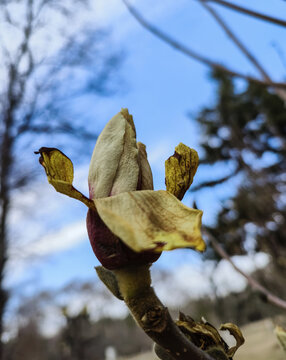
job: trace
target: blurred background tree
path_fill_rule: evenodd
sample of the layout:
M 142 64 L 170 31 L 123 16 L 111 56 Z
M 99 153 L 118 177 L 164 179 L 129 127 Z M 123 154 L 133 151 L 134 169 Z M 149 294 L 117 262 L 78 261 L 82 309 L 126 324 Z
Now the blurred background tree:
M 16 311 L 18 322 L 17 333 L 5 344 L 3 360 L 19 360 L 23 358 L 23 353 L 28 359 L 39 360 L 80 360 L 101 360 L 105 359 L 106 350 L 111 347 L 115 349 L 118 356 L 127 356 L 152 349 L 152 342 L 137 325 L 130 315 L 117 319 L 106 317 L 102 310 L 98 320 L 92 319 L 87 306 L 83 306 L 80 310 L 70 310 L 71 297 L 77 301 L 78 297 L 88 293 L 93 300 L 95 296 L 109 302 L 112 296 L 106 292 L 103 286 L 91 284 L 86 282 L 82 283 L 78 281 L 76 284 L 73 282 L 55 292 L 41 292 L 33 297 L 23 297 L 21 303 Z M 51 316 L 55 316 L 62 325 L 56 332 L 47 336 L 43 333 L 43 325 Z M 60 298 L 68 294 L 66 306 L 61 306 Z
M 203 135 L 201 145 L 205 151 L 201 163 L 220 167 L 221 171 L 217 178 L 199 185 L 195 190 L 199 190 L 203 187 L 226 186 L 226 181 L 233 181 L 236 176 L 239 180 L 239 185 L 234 196 L 224 202 L 218 215 L 215 226 L 208 229 L 230 255 L 239 255 L 253 252 L 262 251 L 270 255 L 274 268 L 284 277 L 286 273 L 285 218 L 286 205 L 285 198 L 285 178 L 286 168 L 284 159 L 286 154 L 286 110 L 285 105 L 281 98 L 271 91 L 256 84 L 250 83 L 242 90 L 237 90 L 234 81 L 222 73 L 216 73 L 214 77 L 218 87 L 217 100 L 214 107 L 203 109 L 197 119 L 202 129 Z M 223 167 L 228 169 L 226 175 Z
M 64 1 L 60 2 L 51 0 L 7 0 L 0 3 L 1 39 L 1 74 L 0 97 L 0 339 L 3 332 L 3 317 L 8 298 L 8 294 L 3 284 L 9 246 L 13 246 L 15 239 L 11 238 L 8 223 L 13 193 L 35 180 L 34 166 L 26 161 L 24 154 L 33 150 L 43 143 L 42 136 L 53 136 L 48 142 L 53 143 L 57 135 L 61 134 L 61 143 L 66 144 L 66 139 L 71 135 L 76 139 L 95 140 L 96 135 L 88 129 L 88 119 L 77 115 L 72 106 L 84 96 L 111 94 L 115 89 L 110 80 L 111 75 L 120 62 L 121 53 L 115 50 L 110 51 L 105 44 L 108 38 L 107 32 L 94 25 L 78 23 L 77 16 L 88 10 L 88 1 Z M 2 358 L 2 344 L 0 340 L 0 358 Z

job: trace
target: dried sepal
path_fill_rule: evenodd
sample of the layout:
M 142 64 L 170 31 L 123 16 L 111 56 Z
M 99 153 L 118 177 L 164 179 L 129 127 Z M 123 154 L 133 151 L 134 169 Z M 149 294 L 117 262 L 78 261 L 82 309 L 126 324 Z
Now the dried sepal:
M 224 352 L 227 350 L 227 345 L 221 337 L 218 332 L 216 328 L 209 323 L 204 321 L 197 322 L 189 316 L 180 313 L 179 319 L 176 323 L 184 334 L 198 347 L 205 351 L 209 349 L 214 347 L 214 346 Z
M 123 300 L 116 277 L 113 272 L 107 269 L 102 266 L 96 266 L 95 269 L 100 280 L 102 281 L 112 294 L 120 300 Z
M 207 352 L 215 359 L 231 359 L 238 348 L 244 343 L 244 339 L 242 334 L 240 330 L 236 325 L 231 323 L 222 324 L 219 330 L 228 330 L 232 336 L 233 335 L 236 340 L 236 346 L 230 348 L 221 336 L 217 329 L 212 325 L 208 322 L 204 320 L 197 322 L 190 317 L 180 313 L 179 320 L 176 322 L 182 332 L 197 346 L 203 350 Z
M 245 341 L 245 340 L 241 331 L 239 327 L 236 325 L 232 323 L 226 323 L 221 325 L 219 330 L 225 331 L 223 330 L 228 330 L 230 334 L 234 337 L 236 341 L 236 345 L 228 349 L 227 353 L 230 358 L 232 358 L 237 350 Z
M 286 329 L 285 329 L 280 326 L 276 326 L 275 330 L 275 334 L 284 352 L 286 353 Z
M 41 155 L 39 159 L 40 164 L 44 167 L 49 182 L 55 189 L 55 190 L 68 196 L 76 199 L 82 202 L 91 209 L 96 210 L 93 202 L 72 186 L 74 176 L 73 165 L 72 161 L 62 152 L 55 148 L 42 147 L 38 151 L 34 152 Z
M 198 165 L 199 160 L 197 152 L 182 143 L 181 143 L 175 147 L 175 153 L 165 161 L 165 179 L 166 187 L 167 191 L 174 195 L 180 200 L 182 200 L 186 191 L 187 191 L 193 182 L 193 178 L 196 172 Z
M 94 199 L 97 210 L 100 217 L 109 229 L 134 251 L 139 252 L 151 250 L 158 252 L 180 248 L 191 248 L 200 251 L 205 251 L 205 244 L 201 236 L 201 223 L 202 211 L 189 208 L 183 204 L 171 194 L 165 191 L 158 191 L 145 190 L 141 191 L 126 192 L 107 198 Z

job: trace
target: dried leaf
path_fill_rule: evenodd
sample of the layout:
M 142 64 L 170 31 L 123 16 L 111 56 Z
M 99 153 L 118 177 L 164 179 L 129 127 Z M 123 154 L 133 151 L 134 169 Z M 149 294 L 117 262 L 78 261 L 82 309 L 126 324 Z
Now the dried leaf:
M 280 326 L 276 326 L 275 331 L 276 336 L 281 346 L 285 353 L 286 353 L 286 329 L 285 329 Z
M 232 358 L 237 350 L 245 341 L 245 340 L 241 331 L 237 325 L 230 323 L 226 323 L 222 325 L 221 325 L 219 330 L 228 330 L 233 337 L 234 335 L 234 337 L 236 341 L 236 345 L 230 348 L 229 348 L 227 352 L 228 356 Z
M 184 248 L 189 247 L 198 251 L 205 251 L 205 244 L 200 233 L 201 223 L 202 211 L 189 208 L 183 204 L 172 195 L 165 191 L 158 191 L 144 190 L 142 191 L 126 192 L 107 198 L 94 199 L 94 201 L 99 215 L 109 229 L 133 250 L 139 252 L 149 250 L 160 252 L 164 250 L 171 250 L 177 248 Z
M 174 195 L 181 201 L 185 193 L 189 188 L 193 182 L 193 178 L 196 172 L 198 165 L 199 160 L 197 152 L 182 143 L 175 147 L 175 153 L 165 161 L 165 179 L 166 187 L 167 191 Z
M 42 155 L 39 160 L 41 165 L 44 167 L 49 183 L 59 192 L 76 199 L 82 202 L 91 209 L 95 210 L 95 206 L 93 202 L 82 194 L 82 193 L 75 189 L 72 184 L 74 175 L 72 162 L 66 155 L 56 148 L 51 148 L 43 147 L 34 153 Z
M 132 116 L 129 114 L 127 109 L 123 109 L 108 122 L 98 138 L 95 146 L 90 164 L 88 179 L 91 199 L 112 196 L 121 192 L 131 191 L 135 191 L 137 187 L 139 173 L 138 156 L 138 150 L 136 144 L 136 134 Z

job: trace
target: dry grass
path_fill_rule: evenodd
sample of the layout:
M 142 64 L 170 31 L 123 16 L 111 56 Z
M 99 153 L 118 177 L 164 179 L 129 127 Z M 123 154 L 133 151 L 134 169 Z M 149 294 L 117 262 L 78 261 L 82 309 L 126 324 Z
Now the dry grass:
M 269 319 L 247 325 L 243 329 L 243 334 L 246 340 L 245 344 L 238 350 L 235 360 L 276 360 L 285 360 L 285 355 L 282 351 L 277 341 L 273 331 L 274 327 L 273 322 Z
M 269 319 L 267 319 L 244 326 L 242 329 L 243 334 L 246 340 L 245 344 L 239 349 L 233 360 L 285 360 L 285 355 L 282 351 L 276 339 L 273 331 L 274 327 L 273 322 Z M 150 352 L 150 353 L 141 354 L 133 357 L 124 357 L 119 360 L 159 360 L 156 356 Z

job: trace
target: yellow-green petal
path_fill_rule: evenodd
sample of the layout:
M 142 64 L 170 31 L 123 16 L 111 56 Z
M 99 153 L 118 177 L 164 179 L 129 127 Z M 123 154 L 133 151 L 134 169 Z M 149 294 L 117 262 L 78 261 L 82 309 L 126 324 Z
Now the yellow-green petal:
M 93 202 L 72 186 L 74 176 L 73 163 L 64 153 L 59 150 L 55 148 L 42 147 L 35 153 L 41 155 L 40 160 L 39 158 L 40 163 L 44 168 L 49 182 L 55 189 L 57 191 L 71 197 L 76 199 L 82 202 L 91 209 L 95 210 L 95 206 Z
M 202 211 L 189 208 L 181 203 L 177 198 L 165 191 L 161 191 L 143 190 L 143 191 L 126 192 L 107 198 L 102 198 L 94 200 L 99 215 L 110 230 L 117 236 L 128 246 L 135 251 L 139 252 L 148 250 L 152 250 L 160 252 L 164 250 L 172 250 L 178 248 L 191 248 L 200 251 L 205 251 L 205 244 L 201 236 L 201 223 Z
M 167 191 L 174 195 L 181 201 L 185 193 L 191 185 L 199 163 L 199 158 L 196 150 L 190 148 L 182 143 L 175 147 L 175 153 L 165 161 L 165 179 L 166 187 Z

